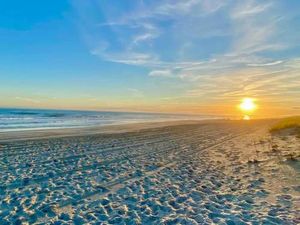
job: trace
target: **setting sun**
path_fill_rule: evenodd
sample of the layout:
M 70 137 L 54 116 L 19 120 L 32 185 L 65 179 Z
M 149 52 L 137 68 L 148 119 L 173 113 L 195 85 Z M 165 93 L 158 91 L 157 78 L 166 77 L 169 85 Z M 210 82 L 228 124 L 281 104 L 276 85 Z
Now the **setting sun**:
M 256 106 L 255 102 L 254 104 L 254 99 L 250 98 L 244 98 L 242 101 L 242 102 L 239 106 L 242 111 L 246 111 L 247 112 L 255 110 Z

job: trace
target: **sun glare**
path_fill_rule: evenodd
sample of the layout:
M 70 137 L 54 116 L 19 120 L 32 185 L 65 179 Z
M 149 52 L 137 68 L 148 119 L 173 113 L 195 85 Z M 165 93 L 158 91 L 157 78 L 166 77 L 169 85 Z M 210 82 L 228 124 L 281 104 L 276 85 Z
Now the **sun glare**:
M 254 104 L 254 99 L 250 98 L 244 98 L 239 106 L 242 111 L 249 112 L 255 110 L 256 106 L 255 102 Z
M 244 115 L 243 120 L 250 120 L 250 117 L 248 115 Z

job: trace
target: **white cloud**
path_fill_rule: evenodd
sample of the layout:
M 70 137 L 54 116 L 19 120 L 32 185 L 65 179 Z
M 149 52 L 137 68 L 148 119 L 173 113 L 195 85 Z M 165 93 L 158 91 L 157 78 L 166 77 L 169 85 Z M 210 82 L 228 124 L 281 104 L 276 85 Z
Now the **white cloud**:
M 255 64 L 246 64 L 249 66 L 258 67 L 271 66 L 278 65 L 284 62 L 280 60 L 276 61 L 267 63 L 257 64 L 253 63 Z
M 196 85 L 186 92 L 186 97 L 195 98 L 200 98 L 205 96 L 205 101 L 209 101 L 213 100 L 220 101 L 238 99 L 245 96 L 258 97 L 261 99 L 266 99 L 271 100 L 277 97 L 277 101 L 285 101 L 287 100 L 300 103 L 299 95 L 300 91 L 297 92 L 300 82 L 299 70 L 287 66 L 283 69 L 274 70 L 274 68 L 254 67 L 245 68 L 227 73 L 219 74 L 215 76 L 208 75 L 208 76 L 199 76 Z
M 178 63 L 183 62 L 190 53 L 199 39 L 214 36 L 220 36 L 228 35 L 232 40 L 228 51 L 222 53 L 226 58 L 226 54 L 236 54 L 237 58 L 246 55 L 252 55 L 263 51 L 276 50 L 280 50 L 286 47 L 285 44 L 271 41 L 272 37 L 276 36 L 278 22 L 282 20 L 282 16 L 273 12 L 275 3 L 270 1 L 262 2 L 251 0 L 227 2 L 219 0 L 189 0 L 185 1 L 167 0 L 146 4 L 142 1 L 136 3 L 135 7 L 127 11 L 122 11 L 105 9 L 101 10 L 101 3 L 93 5 L 92 1 L 88 1 L 93 9 L 98 7 L 100 12 L 108 20 L 104 22 L 97 22 L 97 16 L 90 12 L 82 9 L 90 7 L 82 7 L 80 2 L 77 2 L 76 10 L 80 11 L 82 28 L 84 28 L 85 36 L 89 36 L 91 49 L 91 53 L 95 54 L 106 60 L 126 64 L 144 66 L 156 69 L 155 67 L 164 67 L 169 63 L 172 68 Z M 163 38 L 176 39 L 175 45 L 173 51 L 175 61 L 173 60 L 166 60 L 162 55 L 163 49 L 158 49 L 153 46 L 153 40 L 160 42 Z M 208 49 L 212 46 L 203 46 L 203 49 L 207 49 L 211 52 L 209 57 L 214 57 L 215 54 L 221 54 Z M 108 32 L 113 32 L 115 37 L 109 39 L 105 39 L 109 27 Z M 161 26 L 161 21 L 163 23 L 171 21 L 172 25 L 168 27 Z M 220 15 L 215 14 L 222 10 Z M 220 18 L 221 15 L 227 15 Z M 197 61 L 203 61 L 201 58 Z M 93 21 L 96 25 L 92 25 Z M 176 50 L 176 42 L 178 45 Z
M 164 59 L 157 50 L 152 48 L 153 40 L 161 41 L 161 38 L 166 36 L 178 38 L 178 49 L 181 45 L 180 40 L 182 36 L 189 36 L 188 38 L 200 36 L 204 37 L 224 35 L 224 30 L 220 31 L 219 27 L 214 28 L 213 30 L 204 23 L 198 23 L 198 18 L 217 12 L 225 3 L 219 0 L 210 1 L 206 0 L 198 0 L 176 1 L 164 0 L 146 5 L 142 2 L 136 4 L 136 7 L 126 13 L 120 12 L 119 14 L 111 13 L 112 10 L 104 10 L 98 9 L 108 21 L 102 22 L 97 22 L 97 16 L 94 11 L 102 3 L 94 5 L 92 1 L 87 1 L 92 5 L 86 8 L 87 3 L 76 2 L 75 7 L 81 16 L 79 22 L 83 33 L 91 49 L 91 53 L 100 57 L 105 60 L 133 65 L 137 65 L 149 67 L 162 67 L 171 62 Z M 174 23 L 167 32 L 160 23 L 168 20 Z M 113 32 L 117 39 L 106 39 L 107 32 Z M 179 31 L 186 27 L 188 31 Z M 93 12 L 86 10 L 92 8 Z M 192 24 L 194 27 L 187 27 Z M 143 59 L 147 55 L 147 60 Z
M 262 13 L 272 6 L 271 2 L 270 2 L 259 4 L 254 1 L 243 1 L 238 4 L 237 5 L 232 12 L 231 16 L 234 18 L 240 19 L 243 18 L 247 18 L 256 16 L 258 14 Z
M 108 21 L 103 22 L 95 21 L 96 27 L 90 33 L 90 26 L 85 30 L 92 41 L 89 44 L 92 53 L 107 61 L 145 67 L 150 70 L 148 76 L 165 77 L 177 77 L 182 79 L 178 82 L 185 82 L 194 87 L 186 92 L 188 97 L 206 96 L 225 98 L 240 96 L 246 93 L 257 95 L 274 95 L 278 93 L 288 93 L 288 87 L 298 83 L 300 66 L 299 59 L 292 60 L 276 53 L 291 47 L 295 43 L 289 43 L 280 37 L 283 27 L 288 25 L 286 12 L 280 11 L 276 1 L 260 1 L 256 0 L 234 1 L 208 0 L 190 0 L 184 1 L 166 0 L 152 2 L 146 5 L 143 1 L 131 10 L 117 14 L 110 15 L 110 10 L 101 11 Z M 294 82 L 288 81 L 285 88 L 279 84 L 286 77 L 292 78 Z M 111 39 L 105 39 L 106 32 L 112 32 Z M 85 25 L 91 20 L 85 20 L 81 23 Z M 225 46 L 221 47 L 224 40 Z M 220 49 L 214 47 L 220 45 Z
M 169 70 L 154 70 L 150 72 L 149 75 L 149 76 L 158 77 L 158 76 L 163 77 L 170 77 L 172 76 L 172 72 Z

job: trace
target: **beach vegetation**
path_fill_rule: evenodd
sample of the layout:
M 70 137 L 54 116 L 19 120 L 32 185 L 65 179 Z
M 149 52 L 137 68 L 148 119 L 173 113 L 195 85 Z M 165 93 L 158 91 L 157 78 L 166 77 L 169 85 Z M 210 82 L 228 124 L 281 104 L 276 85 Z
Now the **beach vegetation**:
M 281 120 L 271 127 L 270 130 L 271 133 L 277 133 L 286 130 L 292 130 L 292 133 L 295 134 L 300 138 L 300 116 L 295 116 L 291 117 L 285 118 Z

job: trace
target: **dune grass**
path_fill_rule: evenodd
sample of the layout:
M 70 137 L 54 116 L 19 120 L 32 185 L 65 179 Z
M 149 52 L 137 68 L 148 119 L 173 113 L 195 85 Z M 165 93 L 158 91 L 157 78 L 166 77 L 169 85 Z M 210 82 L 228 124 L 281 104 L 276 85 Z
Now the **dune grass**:
M 285 118 L 281 120 L 276 124 L 272 127 L 271 126 L 270 132 L 273 133 L 281 131 L 286 129 L 293 128 L 294 128 L 295 132 L 298 137 L 300 137 L 300 116 L 295 116 L 291 117 Z

